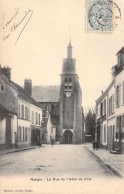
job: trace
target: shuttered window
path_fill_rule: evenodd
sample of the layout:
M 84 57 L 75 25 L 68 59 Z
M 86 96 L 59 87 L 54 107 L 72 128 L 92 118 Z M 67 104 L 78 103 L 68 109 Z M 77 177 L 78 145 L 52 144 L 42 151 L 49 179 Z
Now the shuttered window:
M 119 84 L 116 88 L 116 107 L 118 108 L 120 105 L 120 96 L 121 98 L 120 94 L 121 90 L 120 91 L 120 86 Z

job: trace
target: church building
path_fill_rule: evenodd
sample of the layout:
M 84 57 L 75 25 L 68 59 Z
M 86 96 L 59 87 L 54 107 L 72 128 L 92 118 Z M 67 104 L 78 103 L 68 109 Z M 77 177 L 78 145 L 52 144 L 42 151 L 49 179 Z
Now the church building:
M 63 59 L 63 64 L 61 78 L 60 97 L 60 134 L 61 138 L 60 142 L 63 143 L 74 143 L 74 144 L 78 143 L 82 143 L 82 93 L 81 88 L 79 82 L 79 78 L 76 72 L 76 59 L 72 58 L 72 49 L 71 42 L 70 42 L 67 49 L 67 58 Z
M 51 120 L 51 131 L 55 130 L 54 131 L 55 137 L 55 141 L 64 144 L 79 144 L 84 143 L 84 129 L 83 118 L 82 97 L 82 91 L 79 83 L 79 79 L 78 75 L 76 71 L 76 59 L 72 58 L 72 49 L 71 42 L 69 42 L 69 44 L 67 48 L 67 58 L 63 58 L 63 63 L 61 77 L 61 85 L 59 86 L 33 86 L 32 91 L 32 97 L 41 104 L 43 111 L 43 122 L 42 126 L 44 129 L 43 140 L 48 139 L 47 135 L 48 131 L 47 126 L 48 117 L 52 119 Z M 50 115 L 50 117 L 48 115 L 48 111 Z

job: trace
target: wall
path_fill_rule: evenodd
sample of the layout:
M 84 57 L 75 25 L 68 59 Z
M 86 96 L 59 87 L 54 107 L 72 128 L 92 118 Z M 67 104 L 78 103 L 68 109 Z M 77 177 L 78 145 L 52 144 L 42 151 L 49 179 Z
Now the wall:
M 12 133 L 12 144 L 15 144 L 15 131 L 17 134 L 17 117 L 18 116 L 14 115 L 11 120 L 12 122 L 11 135 Z
M 122 84 L 124 80 L 124 68 L 123 71 L 122 71 L 116 76 L 115 83 L 116 88 L 118 86 L 116 85 L 121 85 L 121 97 L 120 101 L 121 100 L 120 106 L 118 109 L 116 106 L 116 110 L 114 111 L 116 111 L 116 115 L 119 115 L 123 113 L 124 115 L 124 105 L 122 99 Z
M 5 144 L 6 128 L 6 118 L 2 118 L 4 119 L 0 119 L 0 145 Z
M 3 84 L 5 85 L 5 91 L 1 92 L 0 93 L 0 102 L 2 102 L 2 106 L 6 108 L 11 112 L 17 113 L 18 108 L 17 105 L 17 93 L 16 88 L 15 90 L 13 86 L 10 86 L 12 85 L 8 82 L 7 78 L 5 79 L 4 80 L 2 76 L 0 76 L 0 85 Z

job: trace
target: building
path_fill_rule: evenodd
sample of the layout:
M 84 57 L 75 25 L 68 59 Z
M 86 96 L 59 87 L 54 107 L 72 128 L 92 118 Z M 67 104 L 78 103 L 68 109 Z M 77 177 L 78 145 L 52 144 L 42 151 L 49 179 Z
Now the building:
M 81 88 L 79 82 L 79 78 L 76 71 L 76 59 L 73 59 L 72 56 L 72 48 L 71 43 L 70 41 L 67 50 L 67 58 L 63 59 L 63 64 L 61 78 L 60 97 L 60 142 L 63 143 L 72 143 L 76 144 L 78 143 L 82 143 L 82 93 Z
M 108 87 L 103 93 L 96 101 L 96 111 L 97 115 L 96 122 L 96 126 L 97 140 L 99 143 L 100 147 L 104 147 L 104 148 L 109 150 L 112 152 L 119 152 L 124 151 L 124 47 L 122 47 L 122 48 L 117 54 L 117 65 L 115 65 L 112 69 L 112 81 Z
M 113 105 L 114 99 L 113 101 L 113 96 L 114 80 L 113 80 L 105 91 L 96 101 L 96 116 L 97 134 L 97 138 L 98 144 L 106 149 L 110 148 L 112 145 L 111 138 L 112 140 L 111 133 L 110 135 L 111 130 L 107 130 L 112 126 L 113 127 L 115 119 L 114 118 L 114 112 L 112 108 L 114 107 Z
M 115 79 L 115 111 L 115 116 L 116 130 L 114 140 L 115 138 L 115 147 L 116 145 L 122 148 L 124 152 L 124 47 L 122 47 L 121 50 L 118 51 L 117 56 L 117 65 L 115 65 L 112 69 L 112 74 Z
M 12 81 L 11 78 L 11 69 L 8 67 L 4 67 L 3 69 L 0 65 L 0 127 L 0 143 L 1 147 L 5 147 L 9 148 L 14 147 L 24 147 L 32 145 L 36 145 L 37 137 L 42 137 L 41 120 L 42 122 L 42 109 L 39 103 L 34 100 L 30 95 L 29 90 L 30 92 L 32 91 L 27 89 L 32 88 L 32 81 L 26 79 L 24 89 L 17 84 Z
M 79 82 L 79 78 L 76 71 L 76 59 L 72 59 L 72 48 L 71 43 L 70 41 L 67 50 L 67 58 L 63 59 L 63 63 L 61 77 L 61 85 L 59 86 L 47 86 L 49 87 L 37 86 L 33 87 L 32 94 L 33 98 L 40 103 L 43 109 L 43 121 L 44 123 L 42 125 L 46 134 L 47 134 L 47 125 L 48 118 L 47 109 L 50 115 L 52 127 L 51 134 L 53 130 L 54 131 L 55 137 L 55 141 L 58 142 L 68 144 L 79 144 L 84 142 L 83 121 L 82 97 L 82 93 L 81 88 Z M 44 141 L 47 136 L 48 140 L 50 138 L 46 135 L 43 136 Z
M 2 73 L 0 76 L 0 148 L 5 149 L 3 148 L 8 148 L 17 146 L 17 116 L 18 114 L 17 109 L 18 105 L 17 100 L 17 89 L 11 84 L 9 79 L 7 78 L 5 74 Z M 1 65 L 0 68 L 1 70 Z

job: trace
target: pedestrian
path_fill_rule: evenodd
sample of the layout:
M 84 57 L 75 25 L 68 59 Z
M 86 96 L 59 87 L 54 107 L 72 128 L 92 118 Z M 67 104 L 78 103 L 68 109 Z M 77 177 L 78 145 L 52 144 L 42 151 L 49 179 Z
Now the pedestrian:
M 96 151 L 99 147 L 99 143 L 100 142 L 96 141 Z
M 51 144 L 53 148 L 54 141 L 54 138 L 52 136 L 51 140 Z
M 42 144 L 41 140 L 39 136 L 37 136 L 37 145 L 39 146 L 43 145 Z
M 93 141 L 93 148 L 94 152 L 96 148 L 96 143 L 97 142 Z

